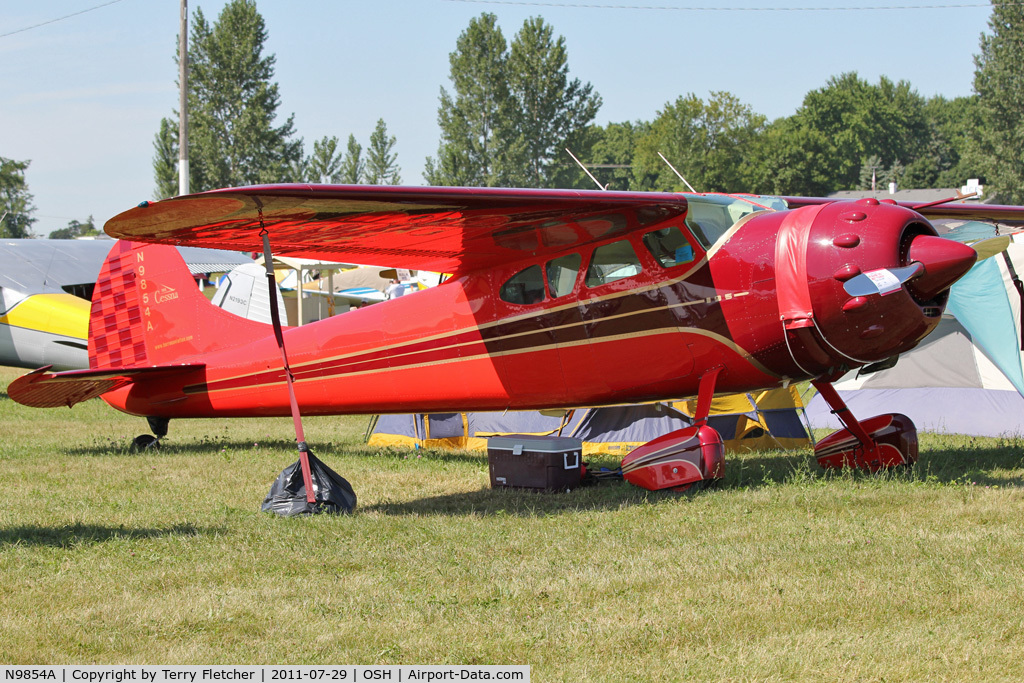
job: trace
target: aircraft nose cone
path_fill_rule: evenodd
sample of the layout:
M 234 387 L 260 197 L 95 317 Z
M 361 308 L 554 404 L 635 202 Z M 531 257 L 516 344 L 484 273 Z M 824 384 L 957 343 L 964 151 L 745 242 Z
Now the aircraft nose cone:
M 909 288 L 920 300 L 930 300 L 948 288 L 960 278 L 967 273 L 977 260 L 977 252 L 970 246 L 948 239 L 926 235 L 918 235 L 911 243 L 908 254 L 908 260 L 920 262 L 924 267 L 924 273 L 909 284 Z

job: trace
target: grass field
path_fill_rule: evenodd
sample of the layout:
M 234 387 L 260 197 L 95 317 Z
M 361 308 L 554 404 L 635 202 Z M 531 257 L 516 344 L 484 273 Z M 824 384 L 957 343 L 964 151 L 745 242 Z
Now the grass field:
M 806 452 L 763 452 L 728 459 L 726 479 L 718 489 L 690 495 L 649 493 L 626 484 L 604 484 L 561 494 L 490 491 L 485 457 L 466 453 L 369 449 L 362 444 L 363 417 L 307 419 L 306 433 L 317 454 L 352 483 L 360 499 L 355 516 L 281 519 L 258 510 L 279 470 L 295 460 L 290 419 L 172 421 L 170 435 L 159 452 L 132 455 L 126 446 L 146 425 L 95 400 L 68 410 L 27 410 L 0 394 L 0 663 L 137 663 L 530 664 L 534 681 L 713 680 L 987 681 L 1024 679 L 1024 445 L 1021 441 L 924 436 L 920 463 L 912 470 L 890 475 L 824 474 Z M 21 371 L 0 368 L 3 387 Z

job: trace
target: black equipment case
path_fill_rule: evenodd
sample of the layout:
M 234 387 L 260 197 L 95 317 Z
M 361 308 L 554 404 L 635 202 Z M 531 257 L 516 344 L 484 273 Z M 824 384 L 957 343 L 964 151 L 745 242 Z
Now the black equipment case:
M 491 488 L 513 487 L 553 491 L 563 491 L 579 487 L 583 476 L 582 441 L 576 438 L 526 435 L 509 435 L 489 437 L 487 444 Z

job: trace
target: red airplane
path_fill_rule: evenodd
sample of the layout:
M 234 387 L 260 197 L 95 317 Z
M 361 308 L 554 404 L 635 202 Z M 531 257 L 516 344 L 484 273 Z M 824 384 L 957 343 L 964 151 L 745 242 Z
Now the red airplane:
M 277 185 L 227 189 L 142 204 L 107 221 L 105 232 L 122 239 L 107 257 L 93 296 L 89 337 L 90 370 L 52 373 L 43 368 L 12 382 L 9 397 L 33 407 L 67 406 L 98 396 L 123 412 L 146 417 L 159 438 L 172 418 L 294 416 L 301 453 L 305 450 L 299 414 L 352 414 L 553 408 L 631 403 L 699 396 L 695 425 L 633 451 L 623 462 L 624 477 L 647 488 L 672 488 L 721 476 L 721 439 L 705 423 L 713 393 L 730 393 L 811 380 L 848 427 L 817 444 L 819 463 L 875 469 L 913 462 L 917 456 L 916 428 L 902 415 L 883 415 L 861 422 L 852 416 L 828 383 L 852 368 L 887 362 L 913 347 L 937 325 L 950 287 L 979 257 L 974 248 L 938 236 L 926 217 L 1024 222 L 1024 208 L 960 204 L 902 205 L 886 200 L 843 201 L 727 195 L 473 188 Z M 296 328 L 279 328 L 242 319 L 207 304 L 174 249 L 162 245 L 186 245 L 287 255 L 453 273 L 435 288 Z

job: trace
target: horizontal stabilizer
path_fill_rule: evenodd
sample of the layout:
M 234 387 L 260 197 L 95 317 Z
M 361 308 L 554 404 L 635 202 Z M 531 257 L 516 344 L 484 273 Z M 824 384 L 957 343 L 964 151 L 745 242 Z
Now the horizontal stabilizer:
M 190 364 L 147 367 L 132 367 L 61 372 L 57 373 L 48 372 L 51 366 L 43 367 L 16 379 L 8 387 L 8 396 L 19 404 L 38 408 L 70 406 L 126 386 L 141 378 L 150 379 L 164 378 L 178 374 L 186 374 L 205 368 L 205 364 Z

